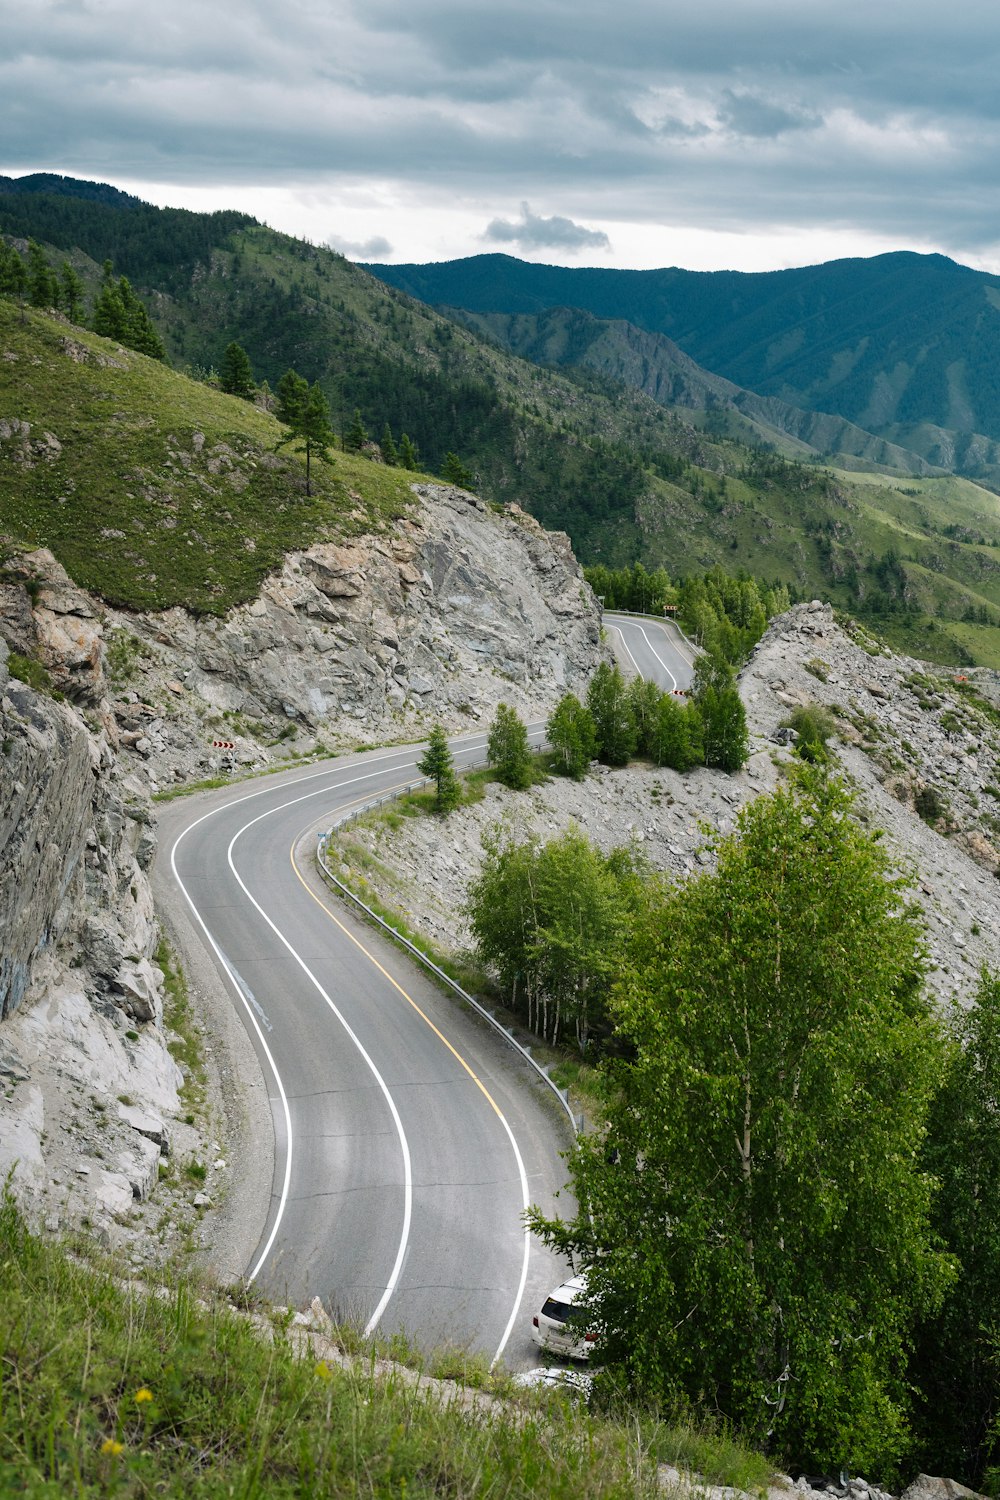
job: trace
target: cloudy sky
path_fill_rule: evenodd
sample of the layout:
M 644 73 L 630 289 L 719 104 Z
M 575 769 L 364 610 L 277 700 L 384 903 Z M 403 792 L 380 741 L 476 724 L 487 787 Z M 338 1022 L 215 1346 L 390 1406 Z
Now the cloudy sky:
M 108 181 L 159 204 L 242 208 L 273 225 L 364 260 L 439 260 L 491 250 L 567 265 L 767 269 L 898 248 L 941 251 L 967 263 L 1000 272 L 1000 7 L 992 0 L 513 0 L 229 0 L 0 0 L 0 174 L 50 171 Z

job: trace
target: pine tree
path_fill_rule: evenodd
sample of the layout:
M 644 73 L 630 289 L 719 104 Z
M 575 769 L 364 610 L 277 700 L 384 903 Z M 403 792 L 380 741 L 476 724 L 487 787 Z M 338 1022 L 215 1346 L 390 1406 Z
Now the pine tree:
M 60 272 L 60 296 L 59 300 L 71 322 L 79 324 L 82 318 L 83 308 L 83 284 L 79 276 L 69 261 L 63 260 Z
M 344 435 L 343 444 L 345 452 L 360 452 L 369 440 L 369 436 L 362 420 L 360 410 L 356 408 L 350 425 Z
M 387 466 L 399 466 L 399 454 L 392 433 L 390 425 L 387 421 L 384 426 L 379 446 L 384 461 Z
M 229 343 L 224 353 L 220 371 L 220 387 L 223 392 L 248 400 L 253 400 L 256 389 L 251 362 L 247 353 L 236 341 Z
M 15 297 L 22 296 L 27 288 L 27 273 L 24 260 L 15 248 L 7 245 L 5 241 L 0 238 L 0 294 Z
M 281 378 L 278 384 L 276 416 L 281 423 L 295 429 L 303 418 L 308 398 L 309 383 L 290 368 Z
M 417 448 L 408 435 L 403 433 L 400 440 L 399 451 L 399 463 L 401 467 L 410 471 L 416 471 L 419 467 L 419 457 Z
M 327 462 L 331 461 L 330 448 L 335 438 L 330 418 L 329 406 L 318 381 L 310 387 L 306 380 L 290 368 L 281 379 L 278 388 L 278 419 L 291 430 L 279 441 L 278 447 L 297 439 L 306 458 L 306 495 L 311 496 L 311 462 L 314 454 Z
M 157 360 L 165 360 L 165 348 L 151 320 L 147 310 L 125 276 L 114 279 L 112 264 L 109 260 L 104 263 L 103 278 L 94 309 L 92 325 L 95 332 Z
M 440 723 L 435 723 L 429 735 L 427 751 L 417 764 L 418 772 L 436 783 L 436 794 L 435 811 L 444 816 L 457 805 L 461 798 L 461 788 L 454 770 L 453 759 L 443 727 Z
M 33 240 L 28 241 L 27 282 L 29 298 L 32 306 L 40 308 L 55 308 L 59 301 L 59 285 L 57 277 L 48 264 L 43 249 Z
M 475 481 L 472 473 L 454 452 L 448 451 L 445 455 L 441 470 L 441 477 L 448 483 L 464 489 L 471 489 Z

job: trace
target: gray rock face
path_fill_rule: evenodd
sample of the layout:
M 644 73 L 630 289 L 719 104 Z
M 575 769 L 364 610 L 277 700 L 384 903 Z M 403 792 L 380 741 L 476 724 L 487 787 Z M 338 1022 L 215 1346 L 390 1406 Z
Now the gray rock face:
M 281 571 L 267 580 L 258 599 L 220 620 L 195 620 L 177 608 L 152 618 L 109 614 L 108 628 L 139 644 L 137 671 L 111 686 L 113 714 L 123 746 L 157 784 L 202 775 L 220 763 L 215 740 L 236 742 L 231 758 L 236 765 L 262 764 L 286 752 L 289 744 L 336 747 L 413 734 L 435 717 L 454 730 L 478 723 L 504 699 L 526 717 L 546 717 L 562 690 L 583 688 L 601 655 L 598 611 L 565 536 L 547 533 L 515 505 L 498 514 L 466 492 L 441 486 L 417 486 L 418 507 L 388 535 L 363 537 L 348 544 L 322 543 L 287 557 Z M 264 742 L 283 736 L 277 753 Z
M 154 938 L 151 892 L 135 855 L 147 836 L 147 826 L 130 818 L 126 798 L 145 803 L 145 793 L 128 787 L 117 772 L 105 738 L 92 735 L 75 710 L 46 697 L 6 674 L 0 704 L 0 952 L 0 1020 L 18 1008 L 28 990 L 33 964 L 43 953 L 68 944 L 90 959 L 103 989 L 112 990 L 119 984 L 125 952 L 148 954 Z

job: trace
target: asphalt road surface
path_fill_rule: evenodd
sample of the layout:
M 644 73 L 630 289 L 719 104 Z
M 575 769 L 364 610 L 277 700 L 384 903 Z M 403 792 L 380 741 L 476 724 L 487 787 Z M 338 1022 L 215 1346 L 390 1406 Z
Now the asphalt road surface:
M 694 669 L 695 651 L 674 622 L 643 616 L 635 617 L 607 611 L 604 616 L 603 623 L 616 655 L 625 669 L 652 680 L 666 691 L 684 691 L 690 687 Z
M 221 975 L 251 1037 L 267 1092 L 274 1135 L 271 1198 L 247 1272 L 279 1303 L 299 1307 L 318 1295 L 333 1315 L 388 1334 L 402 1330 L 422 1349 L 450 1343 L 521 1368 L 538 1362 L 530 1337 L 530 1317 L 567 1268 L 526 1234 L 520 1218 L 529 1201 L 551 1211 L 566 1174 L 560 1155 L 570 1141 L 567 1121 L 546 1087 L 491 1028 L 445 995 L 393 946 L 355 919 L 321 882 L 315 864 L 316 836 L 339 810 L 412 780 L 420 747 L 367 752 L 164 805 L 156 880 L 184 896 L 190 929 L 185 944 L 200 943 Z M 484 734 L 453 743 L 458 765 L 483 760 Z

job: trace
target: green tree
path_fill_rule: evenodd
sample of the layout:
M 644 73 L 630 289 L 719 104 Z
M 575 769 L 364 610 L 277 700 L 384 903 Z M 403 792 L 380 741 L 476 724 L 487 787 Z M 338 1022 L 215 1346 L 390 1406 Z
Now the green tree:
M 386 421 L 379 446 L 384 461 L 387 466 L 398 466 L 400 461 L 398 451 L 393 436 L 390 424 Z
M 619 666 L 602 662 L 598 666 L 588 686 L 587 707 L 593 719 L 596 739 L 596 753 L 599 760 L 610 766 L 625 766 L 635 752 L 637 732 L 628 689 Z
M 531 756 L 526 727 L 514 709 L 505 703 L 499 703 L 489 732 L 487 750 L 487 762 L 496 769 L 498 779 L 511 789 L 521 790 L 530 785 L 532 779 L 531 768 Z
M 27 289 L 27 271 L 23 258 L 13 246 L 8 246 L 4 240 L 0 237 L 0 294 L 18 297 L 23 295 Z
M 600 1337 L 599 1356 L 644 1398 L 668 1408 L 687 1401 L 707 1406 L 780 1459 L 822 1472 L 848 1464 L 865 1472 L 888 1473 L 907 1444 L 907 1345 L 914 1319 L 938 1305 L 954 1273 L 930 1226 L 932 1184 L 917 1158 L 944 1054 L 940 1028 L 923 993 L 926 958 L 916 910 L 906 904 L 907 887 L 879 842 L 851 818 L 851 798 L 842 785 L 803 765 L 791 784 L 741 812 L 737 834 L 717 844 L 717 868 L 651 898 L 612 1002 L 622 1057 L 608 1065 L 605 1082 L 606 1135 L 581 1138 L 570 1162 L 579 1215 L 568 1223 L 532 1211 L 532 1227 L 551 1245 L 589 1265 L 589 1300 Z
M 399 463 L 402 468 L 412 471 L 419 470 L 419 457 L 417 448 L 407 434 L 403 433 L 400 440 L 399 451 Z
M 147 310 L 125 276 L 114 279 L 112 263 L 105 260 L 102 281 L 95 304 L 93 318 L 93 331 L 157 360 L 165 360 L 165 348 L 151 320 Z
M 308 401 L 309 383 L 293 369 L 289 369 L 280 379 L 277 388 L 277 400 L 276 415 L 279 422 L 293 429 L 299 428 L 304 419 Z
M 504 839 L 495 831 L 484 839 L 484 858 L 479 875 L 470 885 L 467 909 L 479 959 L 494 969 L 514 1008 L 523 1009 L 529 1027 L 553 1044 L 571 1026 L 581 1051 L 586 1051 L 595 1027 L 604 1029 L 608 992 L 619 966 L 641 880 L 639 864 L 629 851 L 618 850 L 605 858 L 577 828 L 572 828 L 541 845 L 534 840 L 519 844 Z
M 656 722 L 653 729 L 650 753 L 656 764 L 683 773 L 704 762 L 704 754 L 701 716 L 696 703 L 683 701 L 669 694 L 663 694 L 658 707 Z
M 548 721 L 546 733 L 555 759 L 555 769 L 579 781 L 584 777 L 596 753 L 596 735 L 592 714 L 573 693 L 565 693 Z
M 219 373 L 220 388 L 223 392 L 248 400 L 253 400 L 256 392 L 256 387 L 251 362 L 246 351 L 238 342 L 231 341 L 225 349 Z
M 369 436 L 362 420 L 360 410 L 356 408 L 350 425 L 344 434 L 343 443 L 345 452 L 360 452 L 369 440 Z
M 436 790 L 435 811 L 443 816 L 456 807 L 461 799 L 461 788 L 454 770 L 454 762 L 443 727 L 440 723 L 435 723 L 430 732 L 427 749 L 417 766 L 418 771 L 424 776 L 435 782 Z
M 722 655 L 705 652 L 697 661 L 694 679 L 694 698 L 702 723 L 704 765 L 733 773 L 743 767 L 749 754 L 749 738 L 745 711 L 736 686 L 733 669 Z
M 959 1258 L 960 1275 L 937 1315 L 919 1329 L 912 1362 L 912 1379 L 919 1392 L 917 1460 L 972 1486 L 991 1484 L 987 1471 L 1000 1463 L 1000 1114 L 1000 976 L 983 971 L 973 1009 L 957 1012 L 951 1023 L 955 1046 L 943 1087 L 932 1107 L 922 1165 L 941 1183 L 934 1201 L 933 1223 L 946 1247 Z
M 831 756 L 826 742 L 836 731 L 836 721 L 830 709 L 821 704 L 812 703 L 795 707 L 786 724 L 796 732 L 797 738 L 795 749 L 800 758 L 815 764 L 826 763 Z
M 33 240 L 28 241 L 27 274 L 27 288 L 31 305 L 40 308 L 55 308 L 59 302 L 59 283 L 56 274 L 49 265 L 44 252 L 39 244 Z
M 474 475 L 454 452 L 448 451 L 445 455 L 441 470 L 441 477 L 448 483 L 467 490 L 471 489 L 475 482 Z
M 635 753 L 644 756 L 652 756 L 654 735 L 657 722 L 660 702 L 665 694 L 654 681 L 637 676 L 628 685 L 628 698 L 636 733 Z
M 331 459 L 330 449 L 335 437 L 331 423 L 329 406 L 318 381 L 311 385 L 294 371 L 290 370 L 282 377 L 278 387 L 278 419 L 291 430 L 279 442 L 278 447 L 292 441 L 299 441 L 298 451 L 304 452 L 306 460 L 306 495 L 311 496 L 311 463 L 314 455 L 329 463 Z
M 82 280 L 68 260 L 63 260 L 59 275 L 59 303 L 65 310 L 70 321 L 78 324 L 82 321 L 84 288 Z

